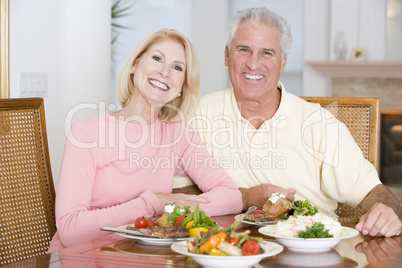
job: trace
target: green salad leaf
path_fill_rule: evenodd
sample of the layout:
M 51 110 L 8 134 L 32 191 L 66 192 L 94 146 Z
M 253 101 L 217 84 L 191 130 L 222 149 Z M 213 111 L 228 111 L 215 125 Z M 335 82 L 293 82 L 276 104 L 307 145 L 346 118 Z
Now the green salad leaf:
M 316 222 L 310 227 L 311 226 L 307 226 L 305 231 L 301 231 L 298 233 L 298 237 L 301 238 L 307 239 L 308 238 L 332 238 L 333 236 L 334 235 L 330 234 L 328 229 L 325 229 L 325 225 L 320 222 Z
M 192 228 L 203 227 L 209 229 L 213 227 L 219 227 L 217 223 L 212 221 L 212 220 L 205 212 L 200 210 L 198 214 L 199 217 L 197 222 L 196 220 L 194 224 L 192 227 Z
M 179 216 L 183 215 L 187 215 L 189 210 L 190 206 L 184 206 L 182 209 L 181 207 L 174 204 L 173 212 L 170 213 L 168 218 L 168 222 L 171 224 L 175 224 L 176 221 Z
M 303 215 L 307 216 L 310 215 L 314 215 L 318 212 L 318 208 L 315 206 L 311 205 L 310 201 L 308 200 L 298 200 L 294 202 L 293 203 L 292 209 L 294 210 L 293 213 L 294 216 Z
M 298 200 L 293 202 L 292 203 L 292 208 L 287 210 L 286 212 L 283 212 L 279 214 L 276 218 L 285 219 L 287 219 L 292 215 L 296 217 L 300 215 L 306 216 L 310 216 L 314 215 L 319 212 L 317 207 L 312 205 L 309 200 Z
M 170 213 L 168 218 L 168 222 L 172 224 L 174 224 L 179 216 L 183 215 L 187 215 L 186 216 L 183 220 L 180 225 L 184 226 L 189 222 L 194 219 L 194 225 L 193 223 L 192 228 L 200 227 L 204 227 L 208 229 L 212 228 L 213 227 L 219 227 L 218 223 L 213 222 L 211 218 L 203 211 L 199 209 L 199 204 L 196 204 L 193 212 L 189 213 L 190 212 L 189 208 L 191 207 L 189 206 L 184 206 L 182 209 L 180 206 L 174 205 L 173 212 Z

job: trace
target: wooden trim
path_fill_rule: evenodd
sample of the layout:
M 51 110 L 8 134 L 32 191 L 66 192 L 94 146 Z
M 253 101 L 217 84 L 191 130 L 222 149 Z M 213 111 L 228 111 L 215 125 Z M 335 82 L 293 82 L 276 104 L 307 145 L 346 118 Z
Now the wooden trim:
M 0 0 L 0 35 L 1 39 L 0 46 L 0 98 L 9 98 L 9 0 Z
M 314 61 L 306 63 L 324 76 L 330 77 L 347 78 L 402 78 L 402 61 Z

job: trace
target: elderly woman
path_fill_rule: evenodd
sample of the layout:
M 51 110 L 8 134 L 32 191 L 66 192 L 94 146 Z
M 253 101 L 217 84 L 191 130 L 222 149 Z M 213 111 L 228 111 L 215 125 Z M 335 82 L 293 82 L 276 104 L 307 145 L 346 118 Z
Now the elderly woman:
M 185 36 L 174 30 L 160 30 L 143 40 L 131 54 L 124 65 L 117 83 L 117 96 L 123 108 L 111 114 L 106 113 L 92 119 L 82 121 L 73 125 L 66 142 L 56 196 L 56 218 L 57 232 L 51 242 L 50 252 L 68 246 L 92 240 L 107 233 L 100 231 L 99 226 L 119 226 L 133 223 L 138 217 L 145 216 L 149 218 L 163 213 L 165 204 L 172 203 L 194 206 L 198 202 L 201 209 L 211 216 L 237 213 L 242 210 L 241 194 L 232 180 L 212 159 L 197 134 L 183 121 L 197 104 L 200 89 L 198 60 L 193 46 Z M 173 176 L 188 174 L 202 191 L 201 195 L 172 194 Z

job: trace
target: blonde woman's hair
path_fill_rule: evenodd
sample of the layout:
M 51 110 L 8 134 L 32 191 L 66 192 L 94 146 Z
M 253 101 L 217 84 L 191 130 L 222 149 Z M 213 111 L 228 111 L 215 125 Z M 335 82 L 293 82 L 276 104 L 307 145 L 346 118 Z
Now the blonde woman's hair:
M 181 96 L 178 97 L 168 103 L 165 104 L 161 110 L 159 116 L 160 119 L 166 121 L 178 121 L 190 117 L 198 103 L 200 92 L 200 72 L 198 59 L 194 47 L 187 37 L 178 31 L 171 29 L 162 29 L 145 38 L 132 52 L 124 64 L 118 78 L 116 86 L 116 96 L 123 108 L 127 105 L 135 89 L 133 83 L 133 75 L 130 71 L 132 66 L 142 57 L 144 53 L 148 51 L 151 46 L 157 43 L 167 40 L 173 40 L 183 45 L 185 51 L 186 65 L 185 79 L 183 84 Z

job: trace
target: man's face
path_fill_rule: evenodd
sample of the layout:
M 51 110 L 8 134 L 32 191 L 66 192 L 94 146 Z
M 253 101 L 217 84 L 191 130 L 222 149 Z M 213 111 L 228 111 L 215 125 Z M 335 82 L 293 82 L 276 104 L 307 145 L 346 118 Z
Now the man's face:
M 281 61 L 280 33 L 278 28 L 274 26 L 268 26 L 256 21 L 245 21 L 239 25 L 232 42 L 230 53 L 227 46 L 225 52 L 225 65 L 228 66 L 230 79 L 234 88 L 235 94 L 237 101 L 247 100 L 250 101 L 262 101 L 270 97 L 277 88 L 280 75 L 283 73 L 286 63 L 286 55 Z

